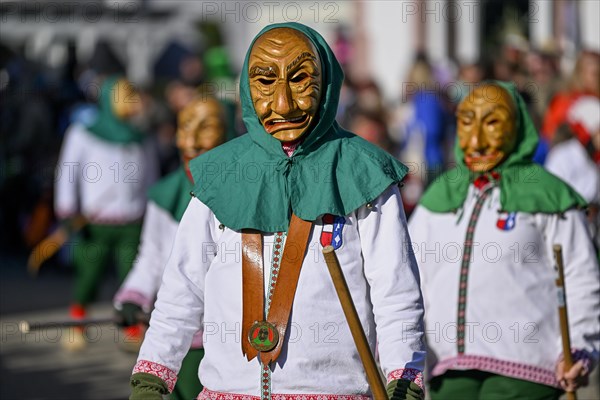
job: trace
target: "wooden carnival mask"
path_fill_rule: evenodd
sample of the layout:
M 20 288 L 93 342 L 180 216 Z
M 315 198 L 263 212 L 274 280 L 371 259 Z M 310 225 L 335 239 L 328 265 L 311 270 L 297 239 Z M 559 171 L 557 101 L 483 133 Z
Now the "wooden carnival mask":
M 191 101 L 188 105 L 181 110 L 178 115 L 178 127 L 176 144 L 180 152 L 185 169 L 187 170 L 189 161 L 203 153 L 225 142 L 226 130 L 223 110 L 220 104 L 216 99 L 209 97 L 202 97 Z
M 252 48 L 249 59 L 249 80 L 251 95 L 255 111 L 261 123 L 267 132 L 282 142 L 288 142 L 297 140 L 309 129 L 318 111 L 322 90 L 321 63 L 318 53 L 308 38 L 301 32 L 288 28 L 276 28 L 265 33 L 257 39 Z
M 141 113 L 143 107 L 140 95 L 130 82 L 125 79 L 118 79 L 112 89 L 111 98 L 112 108 L 116 117 L 122 120 L 127 120 Z
M 473 172 L 488 172 L 503 162 L 514 149 L 517 135 L 516 128 L 516 107 L 509 93 L 502 87 L 492 84 L 485 84 L 472 91 L 459 105 L 456 113 L 457 121 L 457 130 L 459 145 L 463 152 L 466 166 Z

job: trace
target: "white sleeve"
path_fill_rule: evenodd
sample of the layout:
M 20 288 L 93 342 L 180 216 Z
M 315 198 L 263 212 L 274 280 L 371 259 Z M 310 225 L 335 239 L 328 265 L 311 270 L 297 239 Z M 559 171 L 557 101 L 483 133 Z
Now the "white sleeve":
M 565 285 L 571 342 L 571 347 L 580 350 L 585 350 L 591 357 L 593 361 L 597 361 L 600 341 L 600 277 L 598 263 L 591 239 L 585 225 L 585 217 L 582 211 L 576 210 L 569 210 L 563 216 L 555 215 L 549 216 L 545 228 L 547 253 L 550 260 L 554 260 L 552 246 L 556 244 L 561 244 L 564 263 Z
M 118 309 L 125 302 L 137 304 L 147 312 L 151 312 L 151 307 L 161 282 L 161 278 L 171 251 L 175 233 L 178 223 L 169 213 L 161 208 L 154 201 L 149 201 L 146 209 L 137 257 L 130 272 L 115 296 L 115 305 Z
M 216 246 L 214 242 L 215 232 L 213 213 L 195 197 L 190 202 L 179 225 L 172 251 L 165 269 L 154 310 L 151 315 L 150 326 L 147 332 L 138 357 L 138 362 L 133 372 L 147 372 L 155 374 L 165 380 L 171 389 L 184 357 L 189 350 L 194 334 L 201 329 L 204 310 L 204 286 L 206 271 L 214 258 Z
M 378 350 L 382 368 L 388 380 L 400 378 L 421 382 L 425 358 L 423 323 L 423 301 L 419 283 L 418 268 L 413 254 L 410 250 L 410 238 L 398 186 L 394 185 L 389 188 L 372 203 L 371 209 L 364 206 L 358 210 L 358 225 L 361 241 L 365 275 L 370 286 L 370 292 L 377 330 Z
M 429 244 L 430 244 L 429 235 L 429 211 L 420 205 L 418 205 L 413 212 L 408 222 L 408 229 L 411 240 L 411 249 L 415 255 L 416 262 L 419 268 L 419 273 L 421 288 L 424 298 L 425 307 L 427 308 L 427 273 L 428 269 L 423 265 L 427 259 L 426 257 L 420 259 L 421 250 Z
M 597 165 L 592 161 L 586 152 L 585 148 L 581 145 L 577 139 L 572 139 L 568 141 L 557 145 L 548 153 L 544 167 L 550 172 L 563 180 L 573 188 L 589 203 L 594 203 L 600 201 L 600 172 Z
M 68 218 L 80 212 L 79 205 L 79 180 L 82 166 L 83 154 L 85 150 L 84 141 L 85 138 L 82 132 L 83 127 L 75 123 L 69 128 L 65 134 L 55 173 L 55 191 L 54 204 L 56 216 L 61 219 Z
M 564 180 L 566 182 L 568 182 L 570 177 L 569 168 L 565 168 L 566 165 L 568 165 L 568 159 L 566 159 L 564 150 L 560 144 L 551 149 L 547 156 L 544 164 L 544 168 L 553 174 Z

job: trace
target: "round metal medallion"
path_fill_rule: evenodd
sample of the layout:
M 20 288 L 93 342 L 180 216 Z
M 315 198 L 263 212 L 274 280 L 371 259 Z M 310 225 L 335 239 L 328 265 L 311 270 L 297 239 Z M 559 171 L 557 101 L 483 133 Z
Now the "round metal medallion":
M 248 338 L 250 345 L 258 351 L 265 352 L 272 350 L 277 344 L 279 340 L 279 334 L 274 325 L 266 321 L 256 321 L 251 327 L 248 334 Z

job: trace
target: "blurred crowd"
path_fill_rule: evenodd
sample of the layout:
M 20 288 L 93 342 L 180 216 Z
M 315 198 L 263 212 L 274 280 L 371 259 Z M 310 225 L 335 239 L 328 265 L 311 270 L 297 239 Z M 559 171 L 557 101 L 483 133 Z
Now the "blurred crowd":
M 410 214 L 427 185 L 452 164 L 455 132 L 454 112 L 457 105 L 475 84 L 489 78 L 514 82 L 524 98 L 542 139 L 534 160 L 543 164 L 554 146 L 572 140 L 579 142 L 596 168 L 600 160 L 600 117 L 594 115 L 600 96 L 600 53 L 581 50 L 574 65 L 566 65 L 557 45 L 542 49 L 533 49 L 525 39 L 505 41 L 499 48 L 489 49 L 480 62 L 461 65 L 453 63 L 435 64 L 424 53 L 416 52 L 411 68 L 405 76 L 398 76 L 402 90 L 393 100 L 385 99 L 375 78 L 353 77 L 351 71 L 353 43 L 341 28 L 331 44 L 346 72 L 337 118 L 343 127 L 384 148 L 410 167 L 410 176 L 404 181 L 403 193 L 406 211 Z M 107 43 L 99 41 L 91 58 L 84 63 L 79 62 L 74 47 L 69 48 L 64 61 L 58 65 L 46 65 L 27 58 L 24 53 L 0 44 L 0 227 L 0 245 L 3 251 L 22 254 L 38 243 L 57 225 L 52 203 L 56 164 L 63 137 L 69 125 L 75 122 L 90 123 L 97 114 L 98 88 L 106 77 L 125 74 L 123 63 Z M 236 86 L 237 72 L 232 67 L 225 47 L 215 46 L 199 51 L 174 42 L 164 52 L 154 66 L 154 83 L 148 87 L 137 87 L 145 111 L 130 122 L 149 136 L 155 148 L 162 176 L 176 169 L 180 162 L 175 145 L 176 115 L 193 98 L 199 87 L 209 87 L 226 106 L 230 138 L 245 133 L 238 104 L 230 94 L 223 95 L 218 91 Z M 598 192 L 585 194 L 587 201 L 598 203 Z

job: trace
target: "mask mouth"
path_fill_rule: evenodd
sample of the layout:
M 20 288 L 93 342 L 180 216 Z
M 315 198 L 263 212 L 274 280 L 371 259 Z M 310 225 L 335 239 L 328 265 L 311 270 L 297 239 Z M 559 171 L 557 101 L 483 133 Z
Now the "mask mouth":
M 487 154 L 475 151 L 465 154 L 464 160 L 466 165 L 471 169 L 484 170 L 490 169 L 497 165 L 504 157 L 504 153 L 497 151 Z
M 307 125 L 309 118 L 308 114 L 304 113 L 304 114 L 296 117 L 290 118 L 273 118 L 264 122 L 265 129 L 269 134 L 273 134 L 282 130 L 290 130 L 302 128 Z
M 199 150 L 195 151 L 189 151 L 182 153 L 182 155 L 181 156 L 184 161 L 188 162 L 195 158 L 204 153 L 204 150 Z
M 133 115 L 123 120 L 132 127 L 141 131 L 146 132 L 149 128 L 149 122 L 148 115 L 145 113 L 141 112 Z

